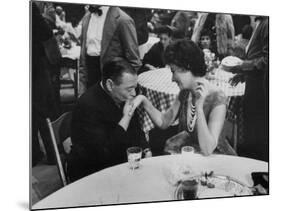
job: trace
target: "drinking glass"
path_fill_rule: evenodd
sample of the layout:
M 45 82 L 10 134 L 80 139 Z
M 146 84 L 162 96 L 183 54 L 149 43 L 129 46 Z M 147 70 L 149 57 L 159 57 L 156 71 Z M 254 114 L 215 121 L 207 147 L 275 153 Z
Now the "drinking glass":
M 129 166 L 130 169 L 135 170 L 133 169 L 138 169 L 140 165 L 140 161 L 142 156 L 142 149 L 139 147 L 131 147 L 127 149 L 127 154 Z
M 193 154 L 194 152 L 194 148 L 191 146 L 183 146 L 181 149 L 181 154 Z
M 190 199 L 195 199 L 197 198 L 198 186 L 198 181 L 194 180 L 186 180 L 182 182 L 182 186 L 183 198 L 185 199 L 192 200 Z

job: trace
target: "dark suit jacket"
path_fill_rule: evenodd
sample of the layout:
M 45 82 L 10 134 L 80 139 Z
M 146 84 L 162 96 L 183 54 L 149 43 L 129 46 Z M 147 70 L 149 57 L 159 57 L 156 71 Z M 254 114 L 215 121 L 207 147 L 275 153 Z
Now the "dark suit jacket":
M 248 70 L 246 73 L 246 85 L 244 99 L 244 131 L 245 141 L 239 147 L 240 155 L 269 162 L 268 161 L 269 157 L 268 151 L 269 137 L 269 114 L 268 105 L 269 101 L 268 96 L 268 86 L 269 78 L 268 80 L 269 68 L 269 31 L 268 18 L 263 17 L 253 36 L 246 55 L 246 59 L 242 66 L 243 70 Z
M 147 9 L 139 8 L 125 7 L 120 8 L 124 11 L 134 20 L 136 28 L 138 43 L 139 46 L 147 42 L 148 41 L 149 33 L 147 23 L 149 21 L 148 16 L 149 18 L 149 12 L 151 12 Z
M 148 147 L 148 143 L 145 139 L 143 131 L 140 129 L 136 115 L 134 115 L 126 132 L 119 124 L 118 124 L 123 115 L 123 108 L 119 108 L 108 94 L 101 88 L 100 84 L 96 84 L 85 92 L 79 99 L 77 104 L 73 112 L 72 127 L 72 133 L 71 137 L 73 144 L 69 158 L 70 173 L 69 171 L 70 176 L 79 178 L 104 168 L 127 161 L 126 149 L 131 146 L 141 146 L 143 149 Z
M 118 57 L 125 58 L 134 68 L 138 69 L 141 65 L 138 48 L 138 44 L 135 25 L 133 19 L 130 17 L 118 7 L 110 7 L 105 20 L 102 38 L 100 59 L 101 71 L 103 66 L 107 61 L 111 61 L 113 58 Z M 86 56 L 86 41 L 88 28 L 91 15 L 90 13 L 83 18 L 81 40 L 80 72 L 79 76 L 80 80 L 80 84 L 79 93 L 83 93 L 86 89 L 87 77 Z
M 160 43 L 162 42 L 157 42 L 159 43 L 154 44 L 151 48 L 145 55 L 143 60 L 143 64 L 149 64 L 154 66 L 155 67 L 161 68 L 165 66 L 164 57 L 164 49 L 162 44 Z
M 245 99 L 245 105 L 246 113 L 253 113 L 260 114 L 265 112 L 264 110 L 267 105 L 268 84 L 269 58 L 269 33 L 268 18 L 264 17 L 261 21 L 254 34 L 246 55 L 246 61 L 244 61 L 242 69 L 247 70 L 246 80 Z

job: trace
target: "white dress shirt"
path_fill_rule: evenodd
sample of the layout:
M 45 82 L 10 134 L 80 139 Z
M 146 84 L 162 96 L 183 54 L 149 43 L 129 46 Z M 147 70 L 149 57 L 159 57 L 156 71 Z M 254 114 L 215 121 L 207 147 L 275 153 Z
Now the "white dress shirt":
M 86 46 L 87 48 L 87 55 L 92 56 L 100 56 L 101 49 L 101 45 L 103 30 L 106 17 L 109 7 L 105 6 L 102 6 L 100 9 L 102 10 L 102 14 L 103 15 L 99 16 L 96 14 L 95 13 L 91 14 L 91 17 L 89 23 L 87 34 Z

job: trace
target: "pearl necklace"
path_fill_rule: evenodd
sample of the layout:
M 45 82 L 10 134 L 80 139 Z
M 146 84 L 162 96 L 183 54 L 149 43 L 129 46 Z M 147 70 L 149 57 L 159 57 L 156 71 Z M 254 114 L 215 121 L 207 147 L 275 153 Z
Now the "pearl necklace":
M 188 106 L 187 117 L 187 128 L 189 132 L 193 132 L 197 118 L 196 112 L 196 108 L 195 105 L 193 105 L 191 97 L 191 94 L 189 94 Z

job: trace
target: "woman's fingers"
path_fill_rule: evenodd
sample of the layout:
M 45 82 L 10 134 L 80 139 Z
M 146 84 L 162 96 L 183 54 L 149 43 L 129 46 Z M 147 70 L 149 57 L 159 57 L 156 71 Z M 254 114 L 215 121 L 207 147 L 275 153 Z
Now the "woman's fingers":
M 199 92 L 205 93 L 206 92 L 206 88 L 204 86 L 200 85 L 198 86 L 197 86 L 195 90 L 196 92 L 201 91 Z
M 132 101 L 131 99 L 130 107 L 131 106 L 130 110 L 130 114 L 133 114 L 137 107 L 142 103 L 142 99 L 141 96 L 139 96 L 135 97 Z

